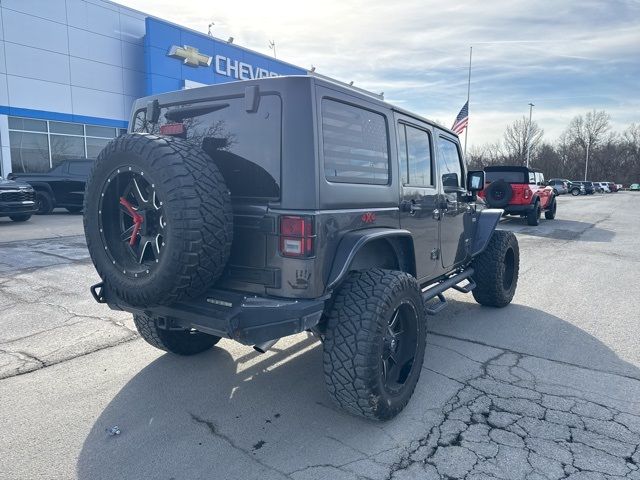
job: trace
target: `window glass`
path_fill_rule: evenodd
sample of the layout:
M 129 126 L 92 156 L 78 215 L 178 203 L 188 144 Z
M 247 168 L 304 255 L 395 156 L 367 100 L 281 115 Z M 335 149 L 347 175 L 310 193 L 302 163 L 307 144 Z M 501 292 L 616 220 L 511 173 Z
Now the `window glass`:
M 186 108 L 186 113 L 176 115 L 176 109 L 182 109 L 190 106 L 162 108 L 159 124 L 151 124 L 145 120 L 144 110 L 138 112 L 134 126 L 136 132 L 157 132 L 160 126 L 168 121 L 167 114 L 173 123 L 178 118 L 184 124 L 186 132 L 186 140 L 205 150 L 221 170 L 232 196 L 241 197 L 279 198 L 280 193 L 282 101 L 278 95 L 268 94 L 260 97 L 257 112 L 247 112 L 244 97 L 228 98 L 220 101 L 219 108 L 192 109 Z
M 37 120 L 15 117 L 8 117 L 9 129 L 18 130 L 23 130 L 39 132 L 47 132 L 47 126 L 46 121 L 41 120 Z
M 98 155 L 103 148 L 109 143 L 110 139 L 95 138 L 87 137 L 86 140 L 86 147 L 87 151 L 86 158 L 93 159 L 97 158 Z
M 98 126 L 86 125 L 86 135 L 89 136 L 107 138 L 114 138 L 116 135 L 116 128 Z
M 9 134 L 11 155 L 12 171 L 16 173 L 22 173 L 29 172 L 40 173 L 49 171 L 51 167 L 49 157 L 48 139 L 46 134 L 10 131 Z
M 408 166 L 408 158 L 406 134 L 406 128 L 404 124 L 398 124 L 399 151 L 399 155 L 400 173 L 402 180 L 403 185 L 409 185 Z
M 540 182 L 544 182 L 545 181 L 544 176 L 545 175 L 541 172 L 540 171 L 539 176 Z
M 413 186 L 429 186 L 432 184 L 431 177 L 431 144 L 430 135 L 426 131 L 415 128 L 408 125 L 404 125 L 404 141 L 406 152 L 404 155 L 403 166 L 406 161 L 406 168 L 404 174 L 404 183 Z
M 84 138 L 75 136 L 57 135 L 52 134 L 50 137 L 52 166 L 54 167 L 65 159 L 76 159 L 85 157 L 84 142 Z
M 77 175 L 88 175 L 91 167 L 91 163 L 87 162 L 71 162 L 69 165 L 69 173 Z
M 525 174 L 521 171 L 485 171 L 485 181 L 490 183 L 498 180 L 502 180 L 508 183 L 526 183 Z
M 530 172 L 528 173 L 529 177 L 529 184 L 534 184 L 536 183 L 536 179 L 535 174 L 534 172 Z
M 373 184 L 387 184 L 389 179 L 388 131 L 385 119 L 383 115 L 328 99 L 322 99 L 322 121 L 324 164 L 325 175 L 328 180 L 334 182 Z
M 438 161 L 439 169 L 443 186 L 453 187 L 461 185 L 462 169 L 458 149 L 455 143 L 447 139 L 440 137 L 438 141 L 439 150 Z
M 54 133 L 76 135 L 84 135 L 84 127 L 82 124 L 78 124 L 61 122 L 55 122 L 51 121 L 53 122 L 49 122 L 49 129 L 50 133 Z

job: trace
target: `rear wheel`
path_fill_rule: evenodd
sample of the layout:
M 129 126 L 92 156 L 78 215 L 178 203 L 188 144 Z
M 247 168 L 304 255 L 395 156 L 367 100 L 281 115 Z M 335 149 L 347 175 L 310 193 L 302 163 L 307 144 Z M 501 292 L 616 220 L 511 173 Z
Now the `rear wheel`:
M 532 226 L 536 226 L 539 224 L 539 220 L 541 215 L 541 209 L 539 201 L 535 201 L 534 207 L 527 215 L 527 221 L 528 225 Z
M 415 278 L 403 272 L 375 269 L 352 273 L 335 295 L 333 305 L 329 313 L 325 335 L 323 359 L 326 384 L 330 395 L 340 407 L 354 414 L 380 420 L 392 418 L 405 407 L 412 395 L 419 378 L 424 356 L 426 339 L 426 316 L 420 290 Z
M 37 191 L 35 196 L 35 200 L 37 209 L 37 214 L 40 215 L 50 214 L 53 210 L 54 206 L 53 198 L 48 192 L 44 191 Z
M 28 214 L 24 214 L 22 215 L 11 215 L 10 218 L 12 221 L 17 222 L 24 222 L 30 219 L 32 215 Z
M 475 271 L 473 276 L 476 286 L 472 291 L 475 300 L 481 305 L 497 307 L 504 307 L 510 303 L 516 291 L 519 271 L 519 247 L 516 237 L 512 232 L 495 230 L 485 250 L 475 258 L 472 264 Z
M 134 323 L 141 337 L 149 344 L 159 349 L 172 353 L 185 356 L 194 355 L 200 353 L 209 349 L 219 342 L 220 337 L 206 334 L 197 331 L 189 330 L 170 330 L 158 328 L 155 318 L 137 313 L 134 317 Z
M 557 207 L 556 199 L 554 197 L 551 202 L 552 202 L 548 210 L 545 211 L 545 217 L 547 220 L 551 220 L 555 219 Z
M 579 196 L 580 194 L 580 190 L 578 189 L 572 189 L 571 192 L 572 196 Z

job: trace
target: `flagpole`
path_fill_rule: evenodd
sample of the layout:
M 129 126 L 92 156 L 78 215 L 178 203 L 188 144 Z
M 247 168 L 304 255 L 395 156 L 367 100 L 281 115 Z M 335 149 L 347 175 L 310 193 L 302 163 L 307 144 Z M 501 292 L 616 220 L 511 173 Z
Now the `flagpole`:
M 467 117 L 469 117 L 470 113 L 469 111 L 470 89 L 471 72 L 472 54 L 472 45 L 470 48 L 469 71 L 468 69 L 468 83 L 467 106 Z M 466 158 L 467 144 L 467 140 L 469 120 L 467 120 L 467 125 L 465 129 L 465 137 L 464 154 Z

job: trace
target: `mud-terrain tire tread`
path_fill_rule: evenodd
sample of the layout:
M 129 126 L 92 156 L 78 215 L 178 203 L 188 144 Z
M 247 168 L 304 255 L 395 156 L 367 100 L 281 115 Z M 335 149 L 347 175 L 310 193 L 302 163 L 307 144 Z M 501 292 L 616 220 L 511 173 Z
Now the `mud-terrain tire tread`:
M 180 355 L 186 356 L 198 354 L 209 349 L 218 343 L 221 337 L 205 334 L 201 332 L 190 332 L 186 330 L 167 330 L 158 328 L 157 324 L 154 318 L 143 314 L 134 314 L 134 323 L 138 332 L 143 339 L 152 346 L 161 350 Z
M 497 230 L 493 233 L 485 250 L 474 259 L 472 263 L 474 270 L 473 278 L 477 286 L 472 290 L 473 298 L 481 305 L 501 308 L 509 304 L 514 296 L 517 286 L 519 270 L 519 247 L 516 237 L 512 232 Z M 514 252 L 514 266 L 512 287 L 506 292 L 503 286 L 503 271 L 502 266 L 507 248 L 512 248 Z
M 393 417 L 405 407 L 414 391 L 422 368 L 426 339 L 426 313 L 418 284 L 415 278 L 405 272 L 374 269 L 351 273 L 334 296 L 334 303 L 329 313 L 323 347 L 323 362 L 326 386 L 330 396 L 339 407 L 351 413 L 377 420 L 385 420 Z M 401 401 L 389 405 L 380 400 L 379 381 L 379 369 L 382 329 L 386 327 L 385 313 L 392 307 L 398 295 L 412 295 L 419 318 L 418 348 L 412 372 L 403 392 Z
M 119 297 L 134 305 L 147 306 L 157 304 L 170 304 L 182 299 L 199 295 L 220 277 L 229 257 L 233 234 L 233 216 L 229 192 L 222 174 L 211 158 L 201 149 L 178 138 L 136 133 L 123 135 L 110 142 L 99 155 L 89 176 L 84 205 L 84 222 L 88 248 L 98 272 L 105 283 Z M 103 162 L 112 162 L 114 166 L 118 163 L 116 155 L 121 152 L 131 152 L 139 157 L 149 159 L 150 167 L 157 176 L 165 179 L 159 182 L 164 188 L 164 204 L 172 203 L 172 209 L 167 214 L 167 219 L 175 233 L 171 236 L 174 242 L 172 258 L 164 264 L 171 266 L 162 271 L 147 288 L 130 288 L 111 266 L 107 256 L 103 253 L 104 246 L 95 221 L 88 224 L 88 216 L 97 213 L 97 207 L 91 204 L 91 199 L 99 197 L 106 178 L 94 179 L 94 175 Z

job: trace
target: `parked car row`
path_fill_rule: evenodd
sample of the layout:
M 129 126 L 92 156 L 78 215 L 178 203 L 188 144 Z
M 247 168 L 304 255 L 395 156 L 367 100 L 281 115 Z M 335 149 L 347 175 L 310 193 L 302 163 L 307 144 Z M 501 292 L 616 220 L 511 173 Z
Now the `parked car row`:
M 64 160 L 48 172 L 44 173 L 10 173 L 7 177 L 7 181 L 14 181 L 31 187 L 34 197 L 35 207 L 31 213 L 42 214 L 50 214 L 54 208 L 64 208 L 71 213 L 79 213 L 82 209 L 86 182 L 92 165 L 95 161 L 84 159 Z
M 571 181 L 567 179 L 549 179 L 549 184 L 553 189 L 555 195 L 560 195 L 568 193 L 574 196 L 583 195 L 590 195 L 596 193 L 613 193 L 619 191 L 623 186 L 610 182 L 575 181 Z

